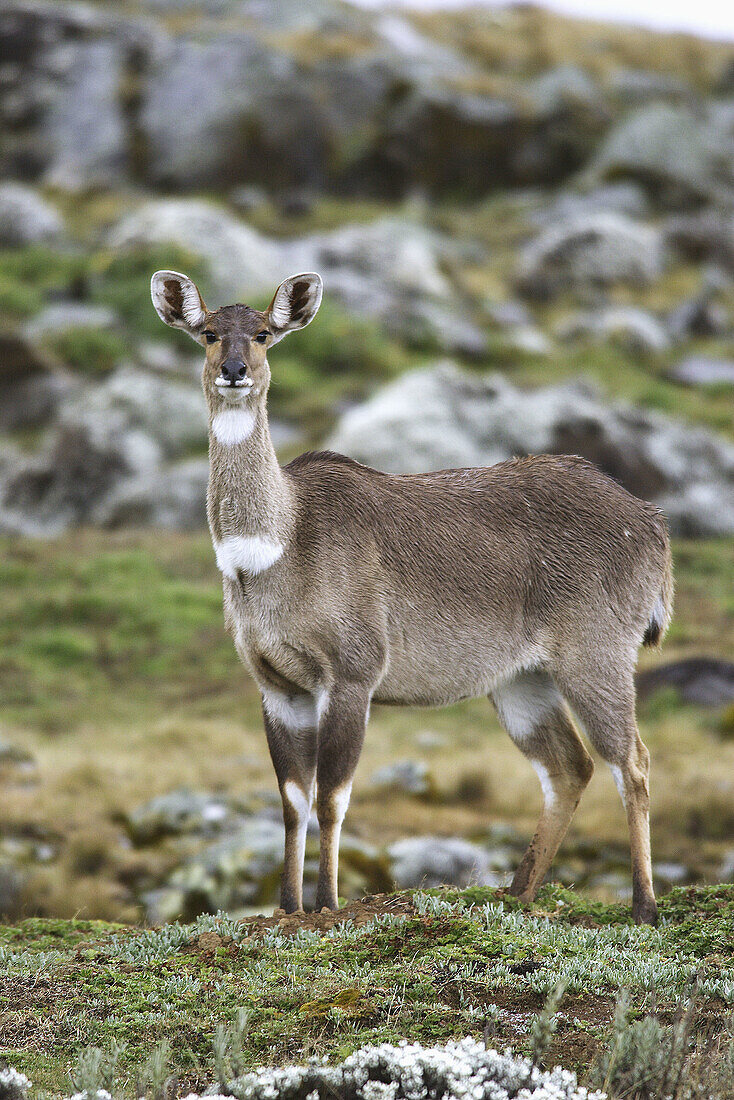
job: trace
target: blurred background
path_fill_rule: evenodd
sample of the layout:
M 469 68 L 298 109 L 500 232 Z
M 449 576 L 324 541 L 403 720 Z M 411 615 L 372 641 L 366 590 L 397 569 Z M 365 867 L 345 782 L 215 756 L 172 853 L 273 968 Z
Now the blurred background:
M 652 826 L 657 886 L 734 879 L 734 58 L 734 30 L 703 4 L 700 39 L 687 11 L 641 3 L 642 27 L 588 21 L 533 6 L 388 8 L 329 0 L 127 0 L 105 2 L 3 0 L 0 23 L 0 912 L 155 921 L 216 910 L 259 911 L 276 901 L 282 845 L 280 809 L 255 692 L 223 630 L 220 583 L 205 525 L 206 417 L 199 381 L 201 352 L 185 335 L 163 327 L 149 302 L 149 278 L 158 267 L 178 269 L 195 278 L 210 307 L 240 300 L 262 309 L 287 274 L 315 268 L 325 277 L 325 301 L 315 323 L 271 353 L 273 435 L 282 460 L 324 443 L 389 471 L 487 463 L 541 450 L 581 453 L 667 512 L 675 538 L 678 611 L 663 652 L 643 655 L 639 686 L 641 731 L 652 751 Z M 375 709 L 341 848 L 344 896 L 421 883 L 505 883 L 534 826 L 541 799 L 534 773 L 500 729 L 488 701 L 479 700 L 439 712 Z M 599 767 L 552 875 L 607 899 L 630 895 L 624 814 L 607 771 Z M 307 876 L 313 893 L 315 828 L 309 840 Z

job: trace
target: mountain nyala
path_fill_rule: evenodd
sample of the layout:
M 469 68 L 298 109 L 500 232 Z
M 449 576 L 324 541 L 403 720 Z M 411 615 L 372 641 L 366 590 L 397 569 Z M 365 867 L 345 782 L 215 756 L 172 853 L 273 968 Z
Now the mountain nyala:
M 265 730 L 282 800 L 286 840 L 280 904 L 287 913 L 301 909 L 306 829 L 314 801 L 321 833 L 316 908 L 337 908 L 339 838 L 372 704 L 441 706 L 472 697 L 489 696 L 505 729 L 538 774 L 544 802 L 536 832 L 512 879 L 510 893 L 530 902 L 542 883 L 594 768 L 579 728 L 610 768 L 627 812 L 631 850 L 634 918 L 639 922 L 656 921 L 649 837 L 649 755 L 636 725 L 634 675 L 639 646 L 658 644 L 670 621 L 673 585 L 669 538 L 663 516 L 579 456 L 525 456 L 491 466 L 405 475 L 386 474 L 330 451 L 307 452 L 285 466 L 279 465 L 268 428 L 269 351 L 287 335 L 311 323 L 322 300 L 322 279 L 315 273 L 296 274 L 282 282 L 264 312 L 239 303 L 208 310 L 196 285 L 183 274 L 161 270 L 152 275 L 152 302 L 164 323 L 185 331 L 204 348 L 203 387 L 208 409 L 210 470 L 206 508 L 218 567 L 222 574 L 225 624 L 261 695 Z

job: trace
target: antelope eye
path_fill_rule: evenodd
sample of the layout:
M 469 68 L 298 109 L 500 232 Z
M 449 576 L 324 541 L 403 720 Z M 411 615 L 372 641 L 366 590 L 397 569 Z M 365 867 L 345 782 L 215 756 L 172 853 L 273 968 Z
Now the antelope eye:
M 257 343 L 263 344 L 266 342 L 267 338 L 271 335 L 269 331 L 261 331 L 255 338 Z
M 217 334 L 210 330 L 204 330 L 203 334 L 208 344 L 212 344 L 218 340 Z

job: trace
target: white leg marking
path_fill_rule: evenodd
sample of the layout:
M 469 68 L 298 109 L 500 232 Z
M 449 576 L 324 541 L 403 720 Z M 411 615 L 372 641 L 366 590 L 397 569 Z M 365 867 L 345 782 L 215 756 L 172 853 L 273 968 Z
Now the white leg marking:
M 294 781 L 287 781 L 284 785 L 284 792 L 285 796 L 292 808 L 297 813 L 299 830 L 303 827 L 305 833 L 310 815 L 314 792 L 314 785 L 312 784 L 311 790 L 307 793 L 302 790 Z
M 531 763 L 538 776 L 543 793 L 545 806 L 547 808 L 551 808 L 556 801 L 556 794 L 548 770 L 544 764 L 536 760 L 532 760 Z
M 502 684 L 492 692 L 501 719 L 511 737 L 518 743 L 527 739 L 550 713 L 563 706 L 562 697 L 550 679 L 542 674 L 532 673 L 520 673 L 513 679 Z
M 309 695 L 288 695 L 281 692 L 269 690 L 262 690 L 262 696 L 265 709 L 272 720 L 279 722 L 290 731 L 299 731 L 315 729 L 317 724 L 317 712 L 313 697 Z
M 626 797 L 624 780 L 621 768 L 617 765 L 610 765 L 610 770 L 621 799 L 624 805 L 626 806 Z
M 318 724 L 320 723 L 328 710 L 330 699 L 329 692 L 323 688 L 317 692 L 316 699 L 316 712 Z
M 238 571 L 254 574 L 260 573 L 271 567 L 284 553 L 284 544 L 271 539 L 258 536 L 228 536 L 220 542 L 214 542 L 217 565 L 221 572 L 230 579 L 236 579 Z
M 332 796 L 337 818 L 340 826 L 346 814 L 351 795 L 352 787 L 352 781 L 350 781 L 333 792 Z
M 212 431 L 216 439 L 225 446 L 232 446 L 247 440 L 252 433 L 255 423 L 255 414 L 249 409 L 245 407 L 235 407 L 225 409 L 216 414 L 212 421 Z

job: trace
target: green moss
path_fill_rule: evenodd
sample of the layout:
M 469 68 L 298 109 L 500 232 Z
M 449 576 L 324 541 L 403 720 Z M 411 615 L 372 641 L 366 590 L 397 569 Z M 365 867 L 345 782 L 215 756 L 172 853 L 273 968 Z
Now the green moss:
M 118 332 L 82 326 L 65 329 L 45 337 L 43 343 L 61 362 L 71 369 L 87 375 L 105 375 L 113 369 L 127 356 L 131 354 L 131 346 L 127 339 Z
M 123 1092 L 130 1091 L 136 1073 L 158 1041 L 168 1042 L 173 1072 L 213 1079 L 213 1036 L 218 1025 L 230 1026 L 237 1009 L 247 1009 L 241 1056 L 243 1066 L 303 1059 L 306 1053 L 341 1057 L 367 1042 L 395 1041 L 406 1035 L 428 1044 L 467 1034 L 481 1035 L 489 1017 L 498 1044 L 528 1050 L 527 1024 L 560 977 L 568 983 L 568 1008 L 557 1040 L 564 1064 L 588 1063 L 591 1052 L 610 1035 L 613 999 L 622 982 L 631 990 L 639 1009 L 647 1002 L 653 973 L 657 1005 L 664 1012 L 674 1006 L 691 974 L 698 973 L 710 1028 L 723 1018 L 719 997 L 734 1003 L 733 927 L 734 887 L 677 890 L 660 901 L 663 924 L 659 930 L 632 927 L 627 906 L 598 906 L 567 890 L 547 886 L 532 911 L 505 904 L 493 890 L 440 891 L 416 900 L 417 912 L 402 919 L 384 918 L 358 929 L 345 925 L 326 935 L 279 936 L 274 932 L 247 940 L 236 922 L 203 916 L 194 926 L 125 932 L 96 922 L 30 921 L 3 931 L 6 996 L 24 990 L 25 1034 L 23 1049 L 5 1048 L 3 1053 L 18 1068 L 33 1072 L 37 1085 L 59 1092 L 78 1053 L 78 1037 L 106 1051 L 123 1038 L 126 1045 L 120 1063 Z M 200 932 L 218 930 L 221 943 L 210 950 L 197 947 Z M 24 973 L 36 975 L 33 986 L 24 985 Z

